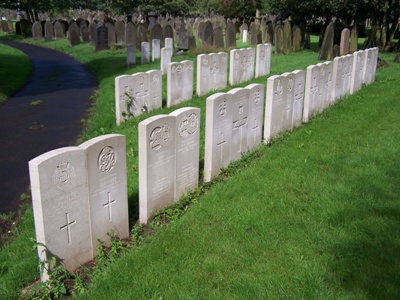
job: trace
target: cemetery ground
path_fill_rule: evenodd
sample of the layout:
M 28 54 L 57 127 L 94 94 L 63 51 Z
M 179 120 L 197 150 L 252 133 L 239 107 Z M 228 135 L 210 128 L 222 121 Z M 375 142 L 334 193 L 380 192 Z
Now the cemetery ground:
M 200 186 L 199 190 L 183 199 L 181 207 L 164 209 L 144 229 L 135 225 L 138 216 L 137 131 L 138 123 L 151 115 L 170 112 L 180 107 L 192 106 L 201 108 L 201 157 L 204 153 L 205 100 L 211 93 L 202 97 L 197 97 L 176 107 L 161 109 L 127 121 L 117 128 L 115 124 L 114 101 L 114 80 L 115 76 L 159 68 L 159 62 L 126 68 L 124 50 L 105 51 L 96 53 L 86 44 L 70 48 L 65 40 L 48 43 L 53 47 L 69 53 L 90 68 L 97 76 L 100 88 L 96 93 L 90 116 L 85 122 L 85 129 L 76 144 L 102 134 L 119 133 L 127 136 L 127 158 L 129 206 L 133 241 L 123 248 L 115 244 L 113 250 L 121 252 L 118 258 L 108 251 L 109 259 L 100 255 L 96 263 L 100 267 L 86 276 L 86 268 L 81 269 L 77 287 L 82 289 L 82 280 L 89 276 L 90 281 L 76 297 L 80 299 L 160 299 L 192 298 L 203 299 L 394 299 L 400 296 L 399 262 L 400 242 L 399 220 L 400 214 L 400 176 L 399 129 L 400 105 L 399 64 L 392 63 L 395 54 L 380 54 L 389 64 L 388 68 L 378 71 L 375 82 L 353 95 L 344 97 L 335 105 L 299 128 L 272 141 L 270 145 L 263 145 L 229 167 L 210 184 Z M 22 211 L 18 222 L 10 231 L 8 240 L 0 248 L 0 299 L 11 299 L 20 297 L 22 289 L 38 279 L 38 265 L 35 248 L 32 210 L 28 207 Z M 271 75 L 299 69 L 305 70 L 308 65 L 317 63 L 318 52 L 305 51 L 285 56 L 272 55 Z M 201 52 L 174 57 L 173 61 L 195 58 Z M 266 84 L 267 75 L 250 82 Z M 248 82 L 237 86 L 246 86 Z

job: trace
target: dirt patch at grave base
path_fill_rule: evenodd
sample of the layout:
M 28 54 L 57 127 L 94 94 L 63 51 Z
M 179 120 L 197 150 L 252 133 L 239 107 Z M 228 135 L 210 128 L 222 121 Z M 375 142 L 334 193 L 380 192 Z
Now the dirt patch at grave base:
M 69 56 L 51 49 L 16 42 L 0 40 L 0 42 L 20 50 L 28 56 L 33 66 L 33 71 L 25 86 L 4 103 L 0 107 L 0 187 L 2 191 L 2 196 L 0 200 L 0 213 L 7 213 L 18 210 L 18 200 L 29 184 L 29 175 L 28 162 L 37 156 L 54 149 L 72 145 L 83 129 L 81 121 L 90 106 L 90 98 L 97 86 L 95 78 L 84 66 Z M 0 54 L 0 60 L 6 58 Z M 4 80 L 12 80 L 11 77 Z

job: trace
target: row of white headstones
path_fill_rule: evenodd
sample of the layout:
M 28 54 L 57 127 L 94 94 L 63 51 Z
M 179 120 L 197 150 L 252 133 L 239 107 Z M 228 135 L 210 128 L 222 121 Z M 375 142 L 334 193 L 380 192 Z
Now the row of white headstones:
M 29 162 L 33 206 L 39 259 L 46 264 L 55 256 L 70 272 L 94 258 L 98 239 L 109 245 L 111 230 L 120 238 L 127 238 L 129 234 L 125 135 L 111 134 L 97 137 L 75 147 L 64 147 L 42 154 Z M 362 83 L 368 84 L 374 81 L 378 51 L 377 47 L 336 58 L 332 61 L 308 67 L 306 72 L 301 70 L 269 77 L 265 94 L 265 84 L 251 84 L 243 88 L 235 88 L 226 93 L 217 93 L 207 98 L 206 109 L 204 171 L 204 181 L 209 181 L 231 162 L 240 159 L 243 153 L 258 147 L 263 142 L 267 143 L 282 132 L 299 126 L 346 94 L 353 93 L 361 88 Z M 199 180 L 200 108 L 185 107 L 166 115 L 153 116 L 139 123 L 138 131 L 139 141 L 139 223 L 146 223 L 159 210 L 178 201 L 183 194 L 197 188 Z M 46 269 L 42 275 L 43 282 L 49 278 Z
M 167 74 L 167 107 L 171 107 L 177 105 L 183 101 L 192 99 L 194 90 L 193 61 L 186 60 L 179 62 L 171 62 L 172 49 L 168 47 L 161 49 L 161 61 L 160 66 L 161 70 L 152 70 L 145 72 L 141 72 L 130 75 L 122 75 L 115 78 L 115 89 L 116 121 L 117 125 L 130 116 L 136 117 L 145 112 L 149 112 L 155 109 L 162 107 L 162 74 Z M 271 44 L 259 44 L 256 48 L 234 49 L 230 50 L 229 69 L 229 81 L 230 85 L 235 85 L 270 73 L 271 51 Z M 200 54 L 197 58 L 197 71 L 196 94 L 200 96 L 204 95 L 211 91 L 219 90 L 227 87 L 228 81 L 228 53 L 220 52 L 221 53 Z

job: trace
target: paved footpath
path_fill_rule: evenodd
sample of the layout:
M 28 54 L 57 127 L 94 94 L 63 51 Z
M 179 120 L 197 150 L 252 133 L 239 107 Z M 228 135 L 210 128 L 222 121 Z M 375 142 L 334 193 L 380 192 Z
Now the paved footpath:
M 84 66 L 65 54 L 49 49 L 21 43 L 0 40 L 0 42 L 18 49 L 25 53 L 31 60 L 33 67 L 33 72 L 24 87 L 0 107 L 0 213 L 8 212 L 17 209 L 19 196 L 25 191 L 29 184 L 29 175 L 28 162 L 33 158 L 48 151 L 61 147 L 73 145 L 82 129 L 81 121 L 90 105 L 89 99 L 97 85 L 94 76 L 87 71 Z M 36 106 L 31 105 L 31 101 L 41 100 L 44 104 Z M 12 78 L 5 78 L 5 80 L 12 80 Z

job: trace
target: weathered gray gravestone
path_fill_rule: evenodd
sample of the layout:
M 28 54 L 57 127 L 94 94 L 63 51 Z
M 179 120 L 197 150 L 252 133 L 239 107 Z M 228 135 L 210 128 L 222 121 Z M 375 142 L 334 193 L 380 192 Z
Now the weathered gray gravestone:
M 228 20 L 227 25 L 225 31 L 225 37 L 226 47 L 229 48 L 235 48 L 236 46 L 236 34 L 235 27 L 231 20 Z
M 20 22 L 20 24 L 21 34 L 23 38 L 28 38 L 32 37 L 32 23 L 25 19 L 21 19 Z
M 69 27 L 68 31 L 69 33 L 68 37 L 69 37 L 70 46 L 80 45 L 80 38 L 79 29 L 76 23 L 74 21 Z
M 149 63 L 150 59 L 150 43 L 148 42 L 142 42 L 141 47 L 141 64 Z
M 288 54 L 292 52 L 292 43 L 293 39 L 292 34 L 292 29 L 291 22 L 288 20 L 287 19 L 284 23 L 283 28 L 283 54 Z
M 126 48 L 127 50 L 127 66 L 128 66 L 136 64 L 136 48 L 134 44 L 127 44 Z
M 358 28 L 355 24 L 351 31 L 350 36 L 350 44 L 349 49 L 350 53 L 354 53 L 358 48 Z
M 48 21 L 47 20 L 44 26 L 45 36 L 44 38 L 46 42 L 52 41 L 54 37 L 54 28 L 52 22 Z
M 108 38 L 108 45 L 111 46 L 115 44 L 116 42 L 116 37 L 115 28 L 113 24 L 108 22 L 106 22 L 105 27 L 107 28 Z
M 32 36 L 34 40 L 41 40 L 43 37 L 43 32 L 41 23 L 37 21 L 36 20 L 32 26 Z
M 89 25 L 88 29 L 90 37 L 90 45 L 94 47 L 95 45 L 96 31 L 97 23 L 93 22 L 92 21 Z
M 224 48 L 224 44 L 223 31 L 221 27 L 215 27 L 213 31 L 213 46 L 217 48 Z
M 274 34 L 275 40 L 275 54 L 284 54 L 284 34 L 283 25 L 279 24 L 277 25 L 276 25 Z
M 350 39 L 350 31 L 348 28 L 344 28 L 341 33 L 340 48 L 340 56 L 345 55 L 346 55 L 349 53 Z
M 121 44 L 125 44 L 125 37 L 126 33 L 125 28 L 125 23 L 121 21 L 117 21 L 115 24 L 115 31 L 116 39 L 116 43 Z
M 46 264 L 40 279 L 47 282 L 48 278 L 49 263 L 54 256 L 68 271 L 72 271 L 93 258 L 93 254 L 90 225 L 90 220 L 88 196 L 88 185 L 84 150 L 78 147 L 65 147 L 45 153 L 29 161 L 29 167 L 32 195 L 32 200 L 35 223 L 36 237 L 39 260 Z
M 204 47 L 208 46 L 212 46 L 213 44 L 213 26 L 211 22 L 210 21 L 206 21 L 205 23 L 203 37 L 202 42 L 202 46 Z
M 173 203 L 175 194 L 176 168 L 176 119 L 174 116 L 158 115 L 149 118 L 139 123 L 138 129 L 139 151 L 139 223 L 147 223 L 150 217 L 157 211 Z
M 131 22 L 129 22 L 126 27 L 125 34 L 125 40 L 127 45 L 133 45 L 135 48 L 136 50 L 136 29 L 135 25 Z
M 176 136 L 176 167 L 175 194 L 174 198 L 177 201 L 184 193 L 195 190 L 198 186 L 199 168 L 200 119 L 200 109 L 198 108 L 187 107 L 176 110 L 169 115 L 176 117 L 176 130 L 175 128 Z
M 80 33 L 82 40 L 83 43 L 89 43 L 90 41 L 90 37 L 88 27 L 85 25 L 81 25 L 80 28 Z
M 138 24 L 136 30 L 137 30 L 136 37 L 136 41 L 138 50 L 141 50 L 141 43 L 143 42 L 147 42 L 148 40 L 148 31 L 146 26 L 142 24 Z
M 165 38 L 169 38 L 173 39 L 174 37 L 174 31 L 171 25 L 168 24 L 164 26 L 163 31 L 163 37 Z
M 333 59 L 333 54 L 334 34 L 334 22 L 331 22 L 327 27 L 325 31 L 325 32 L 318 59 L 321 60 L 329 60 Z
M 266 24 L 266 32 L 264 42 L 267 43 L 274 44 L 274 29 L 271 21 L 270 23 Z
M 56 40 L 62 39 L 65 38 L 66 28 L 65 30 L 64 24 L 58 21 L 54 24 L 54 32 L 55 36 L 54 36 Z
M 100 51 L 109 49 L 108 38 L 108 28 L 104 26 L 100 25 L 95 28 L 95 49 L 96 51 Z
M 157 23 L 156 25 L 155 23 L 150 31 L 150 35 L 151 41 L 155 40 L 156 39 L 160 40 L 160 48 L 162 47 L 163 37 L 163 31 L 161 25 Z M 152 49 L 153 51 L 153 48 Z
M 296 52 L 301 51 L 302 49 L 302 33 L 300 28 L 301 27 L 295 26 L 293 28 L 293 51 Z
M 254 22 L 253 21 L 250 25 L 250 45 L 256 45 L 260 42 L 258 39 L 258 34 L 260 30 L 260 26 Z

